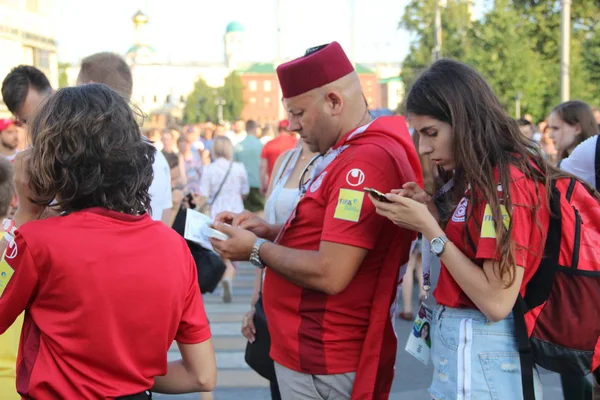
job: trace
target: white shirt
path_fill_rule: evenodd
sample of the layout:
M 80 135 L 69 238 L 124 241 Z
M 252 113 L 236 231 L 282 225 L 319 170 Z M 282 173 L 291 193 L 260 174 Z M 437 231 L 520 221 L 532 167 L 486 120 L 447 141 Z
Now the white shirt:
M 238 134 L 232 131 L 226 133 L 226 137 L 228 137 L 232 143 L 234 147 L 238 144 L 242 142 L 247 136 L 247 135 L 246 131 L 241 132 Z
M 160 151 L 156 151 L 153 166 L 153 171 L 154 177 L 149 189 L 151 200 L 151 215 L 153 220 L 160 221 L 164 210 L 172 208 L 171 177 L 169 166 L 165 157 Z
M 568 158 L 564 159 L 560 164 L 560 168 L 584 180 L 592 186 L 598 189 L 595 174 L 595 169 L 600 167 L 595 165 L 595 155 L 598 138 L 597 134 L 580 143 L 573 151 Z

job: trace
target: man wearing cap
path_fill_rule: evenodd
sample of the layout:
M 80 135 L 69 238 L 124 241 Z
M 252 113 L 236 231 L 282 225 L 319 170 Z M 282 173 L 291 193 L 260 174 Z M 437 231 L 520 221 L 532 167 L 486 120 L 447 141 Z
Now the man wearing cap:
M 19 143 L 19 134 L 17 126 L 15 121 L 11 119 L 5 118 L 7 119 L 0 119 L 0 155 L 3 156 L 12 162 L 16 156 Z
M 294 133 L 289 130 L 289 120 L 282 120 L 279 124 L 277 137 L 265 144 L 261 153 L 261 163 L 260 167 L 261 173 L 261 192 L 266 193 L 271 175 L 277 159 L 284 151 L 296 148 L 297 140 Z
M 224 213 L 216 218 L 215 227 L 231 237 L 224 241 L 212 240 L 214 248 L 225 257 L 236 260 L 249 260 L 258 267 L 268 266 L 263 291 L 263 301 L 271 337 L 271 353 L 283 399 L 387 399 L 392 385 L 397 341 L 393 328 L 390 310 L 395 300 L 400 267 L 408 261 L 410 246 L 415 235 L 388 222 L 378 215 L 362 188 L 371 187 L 385 193 L 412 180 L 422 181 L 419 159 L 403 117 L 383 117 L 371 120 L 358 77 L 340 45 L 335 43 L 308 50 L 305 56 L 279 66 L 277 70 L 290 123 L 290 130 L 298 132 L 312 150 L 322 155 L 301 179 L 301 199 L 285 226 L 274 226 L 246 213 L 238 215 Z

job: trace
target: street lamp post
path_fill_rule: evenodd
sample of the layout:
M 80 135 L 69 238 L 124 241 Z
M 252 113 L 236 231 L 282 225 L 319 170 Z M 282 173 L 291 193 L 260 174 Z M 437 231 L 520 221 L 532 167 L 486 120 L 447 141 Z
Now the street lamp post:
M 571 0 L 561 0 L 561 21 L 560 28 L 561 32 L 560 51 L 560 91 L 561 103 L 570 100 L 570 30 Z
M 432 50 L 433 62 L 437 61 L 442 58 L 442 29 L 441 8 L 445 6 L 445 0 L 435 0 L 435 10 L 434 31 L 435 39 L 433 51 Z
M 218 122 L 219 124 L 223 124 L 223 106 L 227 104 L 226 100 L 221 97 L 218 97 L 215 101 L 216 106 L 217 104 L 218 110 Z

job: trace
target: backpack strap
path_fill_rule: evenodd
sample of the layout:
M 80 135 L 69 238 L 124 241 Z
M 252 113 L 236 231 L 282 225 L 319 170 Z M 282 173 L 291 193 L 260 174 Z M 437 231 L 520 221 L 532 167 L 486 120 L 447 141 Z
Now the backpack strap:
M 527 307 L 523 298 L 519 292 L 519 296 L 513 308 L 513 316 L 515 323 L 515 337 L 517 340 L 517 346 L 519 350 L 519 359 L 521 362 L 521 381 L 523 389 L 523 400 L 535 400 L 535 392 L 533 384 L 533 351 L 529 342 L 529 336 L 527 333 L 527 327 L 525 324 L 525 311 Z
M 513 315 L 515 327 L 515 334 L 517 342 L 520 359 L 523 397 L 524 400 L 535 400 L 534 381 L 534 377 L 533 373 L 534 369 L 534 364 L 532 348 L 529 340 L 527 328 L 525 322 L 524 314 L 526 309 L 526 304 L 520 293 L 513 308 Z
M 595 184 L 596 190 L 600 190 L 600 137 L 597 137 L 596 141 L 595 160 Z

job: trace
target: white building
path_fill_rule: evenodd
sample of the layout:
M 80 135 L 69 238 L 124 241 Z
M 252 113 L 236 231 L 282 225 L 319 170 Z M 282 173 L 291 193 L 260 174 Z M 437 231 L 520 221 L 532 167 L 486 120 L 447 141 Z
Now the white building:
M 222 86 L 226 77 L 244 61 L 243 51 L 244 35 L 243 26 L 238 22 L 232 22 L 228 24 L 224 37 L 225 45 L 225 53 L 222 63 L 208 63 L 198 62 L 176 63 L 163 61 L 148 42 L 146 33 L 149 28 L 149 18 L 139 10 L 132 18 L 135 31 L 135 44 L 123 55 L 131 67 L 133 78 L 133 87 L 132 100 L 137 105 L 147 114 L 164 111 L 176 117 L 181 117 L 187 96 L 193 91 L 195 83 L 200 76 L 210 86 L 216 88 Z M 69 84 L 75 84 L 80 65 L 73 65 L 67 71 Z
M 0 62 L 0 80 L 3 80 L 13 67 L 24 64 L 35 66 L 44 72 L 54 87 L 58 87 L 58 72 L 57 49 L 52 28 L 50 12 L 52 5 L 51 0 L 10 0 L 8 1 L 0 1 L 0 47 L 1 51 Z M 9 116 L 9 112 L 3 102 L 0 102 L 0 116 Z

